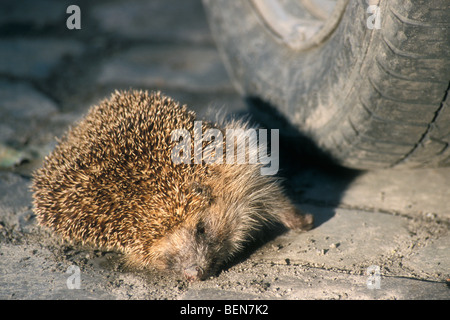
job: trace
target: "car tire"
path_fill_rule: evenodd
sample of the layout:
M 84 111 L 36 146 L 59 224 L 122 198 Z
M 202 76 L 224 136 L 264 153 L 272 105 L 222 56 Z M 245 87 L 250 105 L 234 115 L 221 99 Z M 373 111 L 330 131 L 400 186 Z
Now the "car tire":
M 364 169 L 411 167 L 436 167 L 450 165 L 450 104 L 448 96 L 450 77 L 450 2 L 446 0 L 386 0 L 376 1 L 376 6 L 366 1 L 356 0 L 347 1 L 331 31 L 314 42 L 295 49 L 276 35 L 255 7 L 255 0 L 203 0 L 212 33 L 227 68 L 239 92 L 247 98 L 258 99 L 273 107 L 280 116 L 300 134 L 305 136 L 338 163 L 351 168 Z M 377 9 L 378 25 L 374 25 L 373 14 L 368 10 L 370 6 Z M 259 112 L 267 112 L 267 108 L 261 107 Z M 301 144 L 292 146 L 301 149 Z

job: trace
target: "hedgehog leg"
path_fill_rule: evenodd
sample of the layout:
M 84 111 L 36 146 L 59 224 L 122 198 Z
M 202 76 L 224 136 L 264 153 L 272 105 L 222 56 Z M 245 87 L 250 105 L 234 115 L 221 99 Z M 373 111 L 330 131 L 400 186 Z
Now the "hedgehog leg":
M 309 230 L 313 228 L 313 223 L 314 219 L 312 214 L 306 214 L 304 213 L 293 205 L 292 205 L 284 210 L 282 210 L 279 217 L 281 222 L 289 229 L 302 230 Z

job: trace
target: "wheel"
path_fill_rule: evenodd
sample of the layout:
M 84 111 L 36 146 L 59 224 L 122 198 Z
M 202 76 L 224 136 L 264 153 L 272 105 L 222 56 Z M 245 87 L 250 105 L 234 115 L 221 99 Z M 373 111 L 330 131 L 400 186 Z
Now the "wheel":
M 450 2 L 446 0 L 383 0 L 379 1 L 341 0 L 204 0 L 207 15 L 214 38 L 231 76 L 242 95 L 259 99 L 272 106 L 297 131 L 309 139 L 341 165 L 361 169 L 397 167 L 434 167 L 450 165 L 450 105 L 448 95 L 450 76 Z

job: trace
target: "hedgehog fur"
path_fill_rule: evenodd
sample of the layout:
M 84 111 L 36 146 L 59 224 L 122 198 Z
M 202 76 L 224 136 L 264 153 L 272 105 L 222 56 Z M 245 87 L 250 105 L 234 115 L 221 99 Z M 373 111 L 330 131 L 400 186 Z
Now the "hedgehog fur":
M 302 215 L 284 194 L 277 177 L 260 175 L 260 165 L 240 164 L 174 164 L 170 156 L 175 143 L 171 139 L 172 130 L 183 128 L 193 133 L 196 116 L 194 112 L 158 92 L 135 91 L 115 92 L 111 97 L 92 107 L 84 118 L 67 132 L 50 155 L 45 158 L 43 166 L 34 173 L 32 186 L 34 208 L 40 224 L 49 228 L 66 240 L 94 245 L 105 250 L 117 250 L 123 253 L 131 265 L 142 268 L 151 267 L 183 274 L 189 280 L 203 279 L 216 273 L 222 265 L 237 253 L 265 224 L 277 222 L 294 229 L 309 229 L 312 224 L 312 215 Z M 248 125 L 241 121 L 231 121 L 221 126 L 246 129 Z M 204 128 L 224 128 L 212 122 L 202 122 Z

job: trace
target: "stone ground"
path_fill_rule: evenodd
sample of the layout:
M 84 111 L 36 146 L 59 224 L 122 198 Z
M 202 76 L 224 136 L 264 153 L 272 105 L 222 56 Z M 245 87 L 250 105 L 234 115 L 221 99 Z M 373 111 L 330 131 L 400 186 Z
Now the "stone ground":
M 41 164 L 43 157 L 55 146 L 55 138 L 86 112 L 88 107 L 117 89 L 138 88 L 161 91 L 192 107 L 202 116 L 208 108 L 225 107 L 229 113 L 246 113 L 246 105 L 234 89 L 224 69 L 211 37 L 200 0 L 102 1 L 29 0 L 15 1 L 1 1 L 0 17 L 0 299 L 338 299 L 449 299 L 450 257 L 450 207 L 447 202 L 450 196 L 450 168 L 362 172 L 296 161 L 296 165 L 288 170 L 287 188 L 299 205 L 316 216 L 316 228 L 306 233 L 287 232 L 255 243 L 216 277 L 202 282 L 192 283 L 154 273 L 125 270 L 118 254 L 63 244 L 36 225 L 29 191 L 31 172 Z M 67 30 L 66 25 L 66 7 L 75 3 L 81 7 L 81 30 Z M 80 268 L 80 289 L 68 289 L 66 270 L 73 265 Z M 367 273 L 378 268 L 380 276 Z

